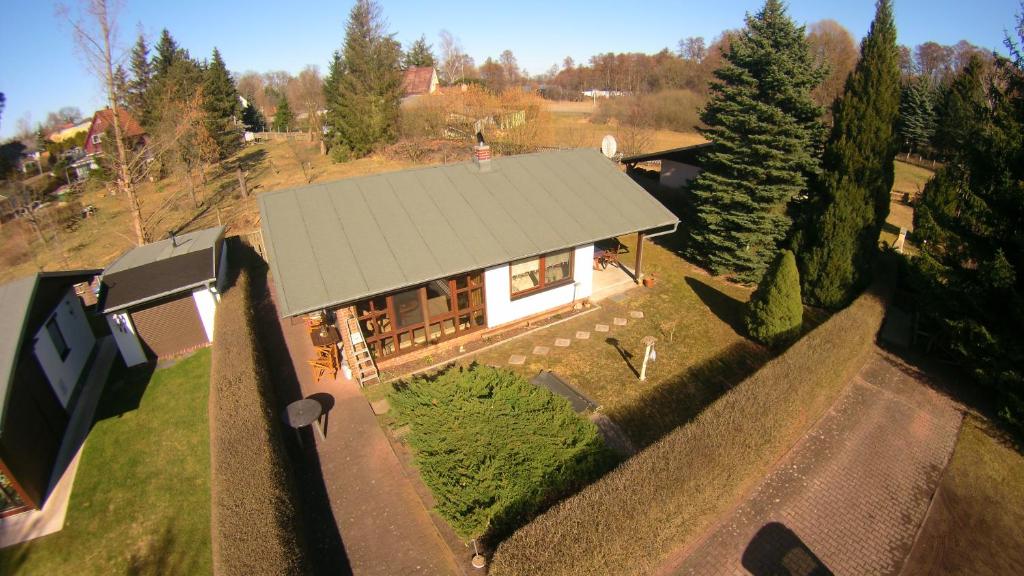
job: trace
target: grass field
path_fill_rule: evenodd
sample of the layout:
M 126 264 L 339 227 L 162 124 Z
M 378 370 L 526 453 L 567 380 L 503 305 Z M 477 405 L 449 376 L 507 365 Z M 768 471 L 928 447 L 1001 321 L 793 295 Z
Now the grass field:
M 903 202 L 903 194 L 909 194 L 912 201 L 918 197 L 926 184 L 932 177 L 934 172 L 925 168 L 899 161 L 894 161 L 895 177 L 891 195 L 890 212 L 880 236 L 880 239 L 890 246 L 897 240 L 900 228 L 905 228 L 909 231 L 913 231 L 913 219 L 914 211 L 913 207 Z
M 97 420 L 86 442 L 75 481 L 64 528 L 61 532 L 0 551 L 0 573 L 65 575 L 94 574 L 160 575 L 165 574 L 207 574 L 211 573 L 210 521 L 210 463 L 207 418 L 207 399 L 211 353 L 204 349 L 168 368 L 149 373 L 147 368 L 128 370 L 123 378 L 112 376 L 98 407 Z
M 908 576 L 932 574 L 969 574 L 982 576 L 1023 573 L 1024 569 L 1024 487 L 1024 456 L 1014 447 L 1009 445 L 981 419 L 969 416 L 964 423 L 950 463 L 942 480 L 931 509 L 903 573 Z

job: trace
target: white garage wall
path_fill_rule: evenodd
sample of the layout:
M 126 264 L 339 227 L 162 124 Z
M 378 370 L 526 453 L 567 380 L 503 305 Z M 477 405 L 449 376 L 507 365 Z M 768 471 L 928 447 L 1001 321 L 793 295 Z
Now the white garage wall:
M 556 308 L 565 306 L 590 296 L 593 288 L 593 244 L 575 248 L 574 261 L 574 283 L 513 300 L 510 295 L 509 264 L 502 264 L 485 270 L 486 304 L 488 328 L 492 328 Z
M 217 302 L 217 298 L 216 294 L 206 287 L 194 290 L 192 294 L 199 313 L 200 318 L 206 333 L 208 341 L 212 342 L 214 335 L 214 322 Z
M 145 363 L 147 359 L 138 337 L 134 326 L 127 312 L 120 312 L 107 315 L 106 319 L 119 350 L 125 363 L 129 367 Z
M 88 323 L 81 303 L 74 290 L 70 289 L 47 320 L 35 335 L 34 353 L 62 405 L 67 408 L 70 397 L 95 344 L 95 338 Z M 66 358 L 62 359 L 45 325 L 53 318 L 54 317 L 69 350 Z

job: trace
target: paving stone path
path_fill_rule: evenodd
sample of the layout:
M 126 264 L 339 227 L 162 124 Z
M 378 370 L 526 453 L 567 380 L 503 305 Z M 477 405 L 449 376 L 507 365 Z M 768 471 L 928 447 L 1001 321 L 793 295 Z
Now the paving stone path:
M 576 339 L 585 340 L 590 338 L 590 332 L 588 331 L 577 331 L 575 335 Z
M 610 327 L 606 324 L 596 324 L 594 330 L 597 332 L 609 332 Z
M 567 338 L 556 338 L 553 344 L 557 347 L 567 347 L 571 345 L 571 340 Z
M 616 326 L 624 326 L 627 324 L 627 320 L 624 318 L 619 318 L 617 317 L 613 319 L 613 324 Z
M 952 403 L 920 382 L 911 368 L 880 350 L 875 353 L 834 406 L 747 499 L 691 550 L 680 550 L 664 564 L 657 574 L 853 574 L 894 575 L 900 572 L 955 443 L 962 417 Z
M 513 365 L 521 365 L 525 364 L 526 359 L 525 355 L 514 354 L 509 357 L 508 364 Z
M 532 352 L 535 355 L 542 355 L 540 356 L 547 355 L 550 351 L 550 347 L 544 346 L 535 346 Z

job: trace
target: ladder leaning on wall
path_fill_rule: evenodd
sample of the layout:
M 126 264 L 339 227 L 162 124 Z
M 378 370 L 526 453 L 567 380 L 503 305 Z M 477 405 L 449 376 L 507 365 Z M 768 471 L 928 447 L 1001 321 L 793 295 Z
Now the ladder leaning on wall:
M 352 354 L 352 358 L 349 363 L 355 378 L 362 388 L 373 381 L 380 382 L 379 373 L 369 348 L 364 338 L 357 319 L 351 312 L 351 308 L 341 311 L 343 323 Z

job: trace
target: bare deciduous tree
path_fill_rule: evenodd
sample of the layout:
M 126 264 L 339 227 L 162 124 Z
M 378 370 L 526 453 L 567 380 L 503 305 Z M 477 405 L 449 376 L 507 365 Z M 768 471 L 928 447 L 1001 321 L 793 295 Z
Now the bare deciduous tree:
M 324 108 L 323 80 L 317 67 L 312 65 L 305 67 L 294 80 L 289 84 L 289 101 L 294 102 L 299 112 L 307 114 L 307 121 L 308 131 L 311 137 L 321 133 L 321 120 L 318 111 Z
M 473 59 L 465 53 L 459 41 L 448 30 L 441 30 L 440 35 L 441 67 L 441 75 L 445 83 L 450 84 L 460 79 L 475 76 L 475 67 Z
M 859 56 L 858 50 L 850 32 L 835 20 L 826 19 L 808 25 L 807 40 L 817 64 L 827 66 L 829 73 L 822 83 L 812 92 L 812 96 L 817 104 L 829 110 L 833 102 L 843 91 L 847 77 L 855 66 Z

